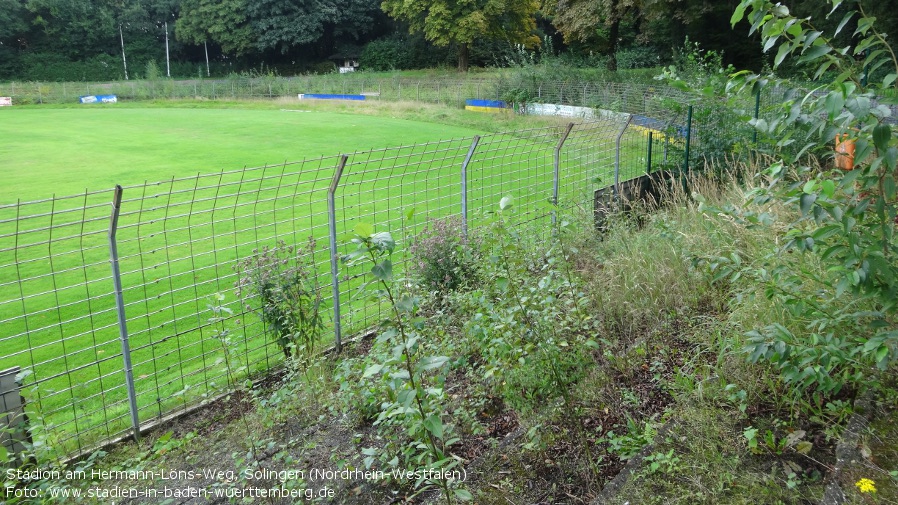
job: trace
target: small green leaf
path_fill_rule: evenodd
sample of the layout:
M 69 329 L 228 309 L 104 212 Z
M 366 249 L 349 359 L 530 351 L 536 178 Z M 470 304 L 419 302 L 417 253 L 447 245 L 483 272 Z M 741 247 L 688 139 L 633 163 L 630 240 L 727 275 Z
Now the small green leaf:
M 379 364 L 375 364 L 368 367 L 363 374 L 362 378 L 367 378 L 375 375 L 381 372 L 383 368 L 383 366 Z
M 473 495 L 469 491 L 462 489 L 455 489 L 454 492 L 455 496 L 460 500 L 465 501 L 469 501 L 474 499 Z
M 414 206 L 405 213 L 405 217 L 406 221 L 411 221 L 414 215 L 416 210 Z
M 803 215 L 807 215 L 815 202 L 817 197 L 815 194 L 803 194 L 800 198 L 800 209 Z
M 801 62 L 806 62 L 811 61 L 820 57 L 830 52 L 833 49 L 828 45 L 825 44 L 821 45 L 816 45 L 809 49 L 804 53 L 800 59 Z
M 884 161 L 889 169 L 895 170 L 898 165 L 898 148 L 894 147 L 889 147 L 886 151 L 884 155 Z
M 886 360 L 889 353 L 889 348 L 885 345 L 881 345 L 877 350 L 875 355 L 875 359 L 880 368 L 884 368 L 883 364 L 886 364 Z
M 834 35 L 838 35 L 848 22 L 854 15 L 855 11 L 852 10 L 845 14 L 845 15 L 837 27 L 835 32 Z
M 796 444 L 795 448 L 796 452 L 800 454 L 805 455 L 809 454 L 813 447 L 813 443 L 806 441 L 801 441 Z
M 891 135 L 891 126 L 884 124 L 878 124 L 873 129 L 873 135 L 874 145 L 881 151 L 887 150 Z
M 894 200 L 896 197 L 896 185 L 894 177 L 890 174 L 885 174 L 883 178 L 883 185 L 884 195 L 887 200 Z
M 370 224 L 365 222 L 361 222 L 356 225 L 354 229 L 354 233 L 358 236 L 366 239 L 371 237 L 374 232 L 374 227 Z
M 500 200 L 499 204 L 500 210 L 504 210 L 503 211 L 512 207 L 512 198 L 509 196 L 505 196 Z
M 395 247 L 395 242 L 389 232 L 380 232 L 370 236 L 373 245 L 382 251 L 392 253 Z
M 790 52 L 792 45 L 788 42 L 784 42 L 780 47 L 774 60 L 774 67 L 779 67 L 783 61 Z
M 426 357 L 421 359 L 418 363 L 417 367 L 419 371 L 427 371 L 443 367 L 449 360 L 449 358 L 444 356 L 436 356 L 434 357 Z
M 803 193 L 807 194 L 811 194 L 815 192 L 816 185 L 817 181 L 813 179 L 811 179 L 804 184 L 803 189 Z
M 745 2 L 741 2 L 736 8 L 731 17 L 730 23 L 733 28 L 737 23 L 743 19 L 746 8 L 749 4 Z
M 439 416 L 435 414 L 433 414 L 424 421 L 424 426 L 427 430 L 429 432 L 438 439 L 442 439 L 443 435 L 443 427 L 442 422 Z
M 889 73 L 891 74 L 886 75 L 883 80 L 883 88 L 889 88 L 898 78 L 898 74 L 894 73 Z
M 392 265 L 391 260 L 387 259 L 377 264 L 370 270 L 376 279 L 383 281 L 389 281 L 392 277 Z
M 824 195 L 828 198 L 833 198 L 835 191 L 835 183 L 831 180 L 828 179 L 822 182 L 822 191 Z

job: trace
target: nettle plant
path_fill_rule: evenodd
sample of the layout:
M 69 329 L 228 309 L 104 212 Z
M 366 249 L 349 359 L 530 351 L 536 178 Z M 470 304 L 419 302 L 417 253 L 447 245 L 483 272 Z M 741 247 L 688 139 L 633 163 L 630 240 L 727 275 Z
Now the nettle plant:
M 360 362 L 365 368 L 358 385 L 370 399 L 379 401 L 375 425 L 388 435 L 396 428 L 405 430 L 405 439 L 396 450 L 388 445 L 387 449 L 367 448 L 363 450 L 366 465 L 372 466 L 377 459 L 385 466 L 406 471 L 417 478 L 413 487 L 422 490 L 437 484 L 448 504 L 455 499 L 468 500 L 473 498 L 470 492 L 457 487 L 460 483 L 445 475 L 461 463 L 448 452 L 449 447 L 458 442 L 453 424 L 447 421 L 447 396 L 443 388 L 450 361 L 448 356 L 428 355 L 425 319 L 417 315 L 421 299 L 408 289 L 409 283 L 394 278 L 392 257 L 396 244 L 389 232 L 375 232 L 373 226 L 361 223 L 355 229 L 356 250 L 342 259 L 349 264 L 367 264 L 371 266 L 369 283 L 362 287 L 374 300 L 387 304 L 390 316 L 383 320 L 373 347 L 366 358 Z
M 892 111 L 882 95 L 894 90 L 898 69 L 898 58 L 871 16 L 866 15 L 862 2 L 828 1 L 841 20 L 829 33 L 816 28 L 813 19 L 794 17 L 786 6 L 764 0 L 742 0 L 731 17 L 734 25 L 747 17 L 752 34 L 759 33 L 766 51 L 776 51 L 773 66 L 777 68 L 791 57 L 816 69 L 813 77 L 834 76 L 810 91 L 789 91 L 775 116 L 753 121 L 754 127 L 773 142 L 778 160 L 764 174 L 759 188 L 749 194 L 750 205 L 713 210 L 729 214 L 750 225 L 770 225 L 779 217 L 767 210 L 772 202 L 784 203 L 796 211 L 788 221 L 780 248 L 759 262 L 743 262 L 736 256 L 712 261 L 721 277 L 749 276 L 765 284 L 767 297 L 776 300 L 795 320 L 807 323 L 801 332 L 776 323 L 750 332 L 745 350 L 752 362 L 765 361 L 774 365 L 799 396 L 806 391 L 834 394 L 847 384 L 858 388 L 877 383 L 876 369 L 885 370 L 895 362 L 898 343 L 898 256 L 895 238 L 896 214 L 896 165 L 898 161 L 898 142 L 894 134 Z M 811 168 L 803 165 L 809 154 L 832 157 L 834 141 L 839 137 L 855 146 L 853 167 L 849 170 Z M 741 71 L 733 76 L 728 89 L 757 91 L 771 83 L 786 89 L 790 84 Z M 803 268 L 809 264 L 781 260 L 791 251 L 812 255 L 822 268 Z M 839 47 L 834 40 L 848 26 L 855 27 L 849 46 Z M 888 69 L 880 82 L 867 82 L 866 75 Z
M 306 247 L 299 249 L 279 240 L 275 247 L 264 247 L 238 262 L 234 268 L 238 275 L 238 280 L 235 284 L 236 295 L 243 300 L 246 310 L 257 313 L 265 325 L 266 330 L 288 358 L 298 359 L 305 367 L 313 357 L 322 334 L 324 326 L 321 308 L 321 290 L 317 280 L 317 272 L 308 259 L 316 246 L 311 237 Z

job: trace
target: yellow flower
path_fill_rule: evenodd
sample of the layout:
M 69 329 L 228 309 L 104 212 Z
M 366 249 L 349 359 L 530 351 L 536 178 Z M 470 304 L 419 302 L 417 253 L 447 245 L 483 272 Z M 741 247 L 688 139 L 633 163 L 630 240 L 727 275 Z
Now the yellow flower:
M 875 482 L 867 478 L 863 478 L 855 483 L 855 485 L 861 493 L 875 493 L 876 491 Z

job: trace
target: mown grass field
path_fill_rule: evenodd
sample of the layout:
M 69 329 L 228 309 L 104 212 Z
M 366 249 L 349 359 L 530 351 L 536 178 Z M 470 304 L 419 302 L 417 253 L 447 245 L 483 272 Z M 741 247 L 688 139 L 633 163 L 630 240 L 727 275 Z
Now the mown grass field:
M 310 257 L 319 270 L 325 296 L 330 296 L 326 193 L 339 158 L 321 156 L 452 138 L 463 139 L 421 147 L 362 152 L 350 156 L 337 197 L 338 236 L 343 254 L 353 227 L 363 220 L 401 235 L 402 219 L 413 207 L 416 215 L 405 231 L 412 234 L 431 219 L 460 213 L 460 168 L 474 135 L 483 131 L 543 127 L 523 133 L 486 137 L 469 167 L 469 204 L 473 223 L 505 194 L 515 197 L 522 216 L 544 215 L 551 190 L 552 152 L 562 129 L 550 120 L 526 120 L 414 105 L 352 109 L 347 105 L 291 102 L 222 105 L 198 103 L 80 108 L 32 108 L 0 110 L 0 136 L 7 140 L 0 149 L 8 177 L 0 192 L 0 321 L 1 369 L 15 365 L 31 371 L 25 387 L 34 416 L 55 432 L 60 452 L 79 450 L 84 441 L 105 438 L 127 429 L 129 422 L 110 271 L 107 237 L 113 184 L 125 185 L 118 237 L 125 305 L 141 422 L 165 415 L 221 388 L 225 381 L 220 346 L 207 304 L 214 293 L 223 293 L 236 316 L 226 323 L 247 371 L 265 370 L 280 358 L 280 351 L 268 344 L 256 315 L 243 311 L 233 296 L 234 262 L 280 240 L 301 246 L 310 238 L 317 242 Z M 609 184 L 614 157 L 612 127 L 573 134 L 562 161 L 561 200 L 583 202 L 594 186 Z M 371 324 L 377 308 L 352 298 L 362 272 L 344 268 L 343 323 L 347 332 Z M 636 131 L 624 139 L 623 180 L 644 170 L 644 138 Z M 436 119 L 463 127 L 402 118 Z M 269 164 L 267 169 L 241 170 Z M 283 162 L 310 159 L 297 165 Z M 27 205 L 14 203 L 47 200 Z

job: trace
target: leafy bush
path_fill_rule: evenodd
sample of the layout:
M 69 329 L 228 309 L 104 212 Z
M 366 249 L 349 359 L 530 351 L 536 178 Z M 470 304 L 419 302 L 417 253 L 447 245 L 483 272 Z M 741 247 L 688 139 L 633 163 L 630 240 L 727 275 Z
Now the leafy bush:
M 452 60 L 453 54 L 449 48 L 439 48 L 432 45 L 419 36 L 411 36 L 396 35 L 376 40 L 367 44 L 360 55 L 360 67 L 364 70 L 378 71 L 401 70 L 434 67 Z
M 657 67 L 667 62 L 663 51 L 656 47 L 644 46 L 634 46 L 630 48 L 618 50 L 616 54 L 617 63 L 619 69 L 633 69 Z
M 898 63 L 873 18 L 867 16 L 861 3 L 853 4 L 839 27 L 826 33 L 817 30 L 810 19 L 794 17 L 787 7 L 764 0 L 742 0 L 732 18 L 734 24 L 746 17 L 769 50 L 776 48 L 775 67 L 792 57 L 814 66 L 817 79 L 833 69 L 839 74 L 811 92 L 796 91 L 787 95 L 774 117 L 752 121 L 759 133 L 775 140 L 775 154 L 781 158 L 768 168 L 762 186 L 749 195 L 750 208 L 730 206 L 712 211 L 716 214 L 725 214 L 751 226 L 777 226 L 782 231 L 780 246 L 761 262 L 745 263 L 740 257 L 720 258 L 716 266 L 721 278 L 751 278 L 766 285 L 766 296 L 797 320 L 806 322 L 804 329 L 788 328 L 775 322 L 749 332 L 745 351 L 752 362 L 767 362 L 776 368 L 797 397 L 834 393 L 846 386 L 860 389 L 881 383 L 875 371 L 890 369 L 898 356 L 898 247 L 895 237 L 898 164 L 898 140 L 891 125 L 893 109 L 875 103 L 876 92 L 896 89 Z M 847 136 L 856 146 L 853 170 L 834 170 L 800 164 L 801 154 L 813 150 L 828 152 L 838 134 Z M 771 82 L 768 78 L 741 71 L 729 87 L 756 93 Z M 779 258 L 797 251 L 820 263 L 820 269 L 782 268 Z M 839 32 L 853 17 L 856 24 L 856 45 L 843 48 L 834 44 Z M 889 68 L 889 72 L 880 82 L 862 82 L 863 68 Z M 764 210 L 773 201 L 795 210 L 778 224 L 776 215 Z M 830 0 L 834 10 L 843 2 Z M 776 82 L 781 87 L 791 87 L 789 82 Z
M 71 61 L 63 56 L 53 53 L 40 53 L 22 52 L 19 58 L 19 64 L 21 71 L 18 77 L 23 80 L 38 81 L 70 82 L 89 81 L 109 81 L 123 79 L 124 75 L 121 58 L 105 54 L 97 55 L 82 61 Z
M 247 311 L 256 312 L 266 326 L 266 330 L 289 359 L 293 355 L 307 360 L 313 355 L 323 330 L 323 321 L 321 311 L 321 295 L 314 268 L 307 258 L 314 249 L 314 242 L 311 238 L 305 250 L 298 250 L 280 240 L 276 247 L 265 247 L 260 251 L 254 249 L 253 254 L 234 265 L 239 277 L 235 285 L 237 296 L 243 299 Z M 255 303 L 259 304 L 258 308 L 253 307 Z

